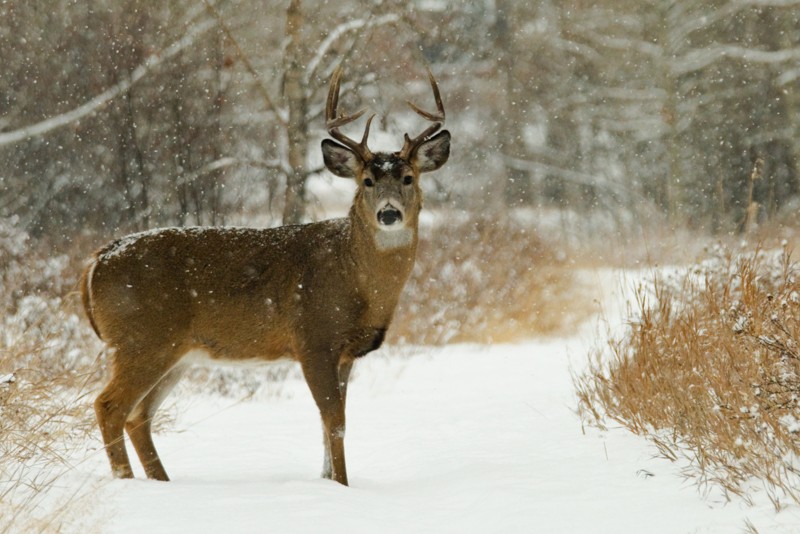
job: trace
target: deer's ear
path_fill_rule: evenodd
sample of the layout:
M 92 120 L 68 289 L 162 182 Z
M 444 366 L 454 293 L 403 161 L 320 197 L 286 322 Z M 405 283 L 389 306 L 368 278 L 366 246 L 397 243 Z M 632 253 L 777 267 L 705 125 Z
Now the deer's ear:
M 324 160 L 326 168 L 334 174 L 341 177 L 355 177 L 360 169 L 361 165 L 359 157 L 349 149 L 328 139 L 324 139 L 321 146 Z
M 450 136 L 449 131 L 445 130 L 421 144 L 416 150 L 413 157 L 414 162 L 421 173 L 433 171 L 445 164 L 449 157 L 450 149 Z

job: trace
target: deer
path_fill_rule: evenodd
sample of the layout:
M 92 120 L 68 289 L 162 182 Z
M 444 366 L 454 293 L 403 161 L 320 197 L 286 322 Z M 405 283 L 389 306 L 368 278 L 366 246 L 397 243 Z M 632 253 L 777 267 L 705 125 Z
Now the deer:
M 342 64 L 332 72 L 325 109 L 327 137 L 320 143 L 325 167 L 334 175 L 354 180 L 357 188 L 347 217 L 271 228 L 223 227 L 180 227 L 149 230 L 116 239 L 94 253 L 79 281 L 83 306 L 93 330 L 105 344 L 110 361 L 110 378 L 93 405 L 113 477 L 134 478 L 124 439 L 125 431 L 149 479 L 169 481 L 152 439 L 151 422 L 159 407 L 184 373 L 192 364 L 259 363 L 288 359 L 297 361 L 322 419 L 324 451 L 322 477 L 348 486 L 344 447 L 346 391 L 354 361 L 381 347 L 415 260 L 422 195 L 420 175 L 440 169 L 450 157 L 450 132 L 441 129 L 446 117 L 439 88 L 429 68 L 427 73 L 437 109 L 431 113 L 407 101 L 412 110 L 432 124 L 415 137 L 405 134 L 402 148 L 395 152 L 372 152 L 367 145 L 373 115 L 368 118 L 360 142 L 348 137 L 339 129 L 361 117 L 367 109 L 348 115 L 337 114 L 342 72 Z

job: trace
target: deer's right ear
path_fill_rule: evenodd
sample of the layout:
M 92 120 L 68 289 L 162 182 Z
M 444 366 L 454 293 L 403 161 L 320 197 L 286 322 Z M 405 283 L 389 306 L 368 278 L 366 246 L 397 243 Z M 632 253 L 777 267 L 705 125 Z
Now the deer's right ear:
M 328 139 L 324 139 L 321 147 L 326 168 L 334 174 L 341 177 L 348 177 L 352 178 L 356 176 L 359 169 L 360 169 L 361 163 L 357 155 L 349 149 Z

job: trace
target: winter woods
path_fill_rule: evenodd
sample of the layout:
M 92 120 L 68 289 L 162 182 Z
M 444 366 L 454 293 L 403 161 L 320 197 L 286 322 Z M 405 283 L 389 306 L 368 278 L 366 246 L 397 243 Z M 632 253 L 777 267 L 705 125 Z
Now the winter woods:
M 364 484 L 368 513 L 353 515 L 389 524 L 373 505 L 386 496 L 386 510 L 401 510 L 403 519 L 427 518 L 428 504 L 464 497 L 462 482 L 476 489 L 469 503 L 518 503 L 486 488 L 509 486 L 507 473 L 522 474 L 517 511 L 540 530 L 578 518 L 593 526 L 598 502 L 609 502 L 607 518 L 624 521 L 632 510 L 647 510 L 634 530 L 688 531 L 702 527 L 684 505 L 660 508 L 660 516 L 689 523 L 654 522 L 649 502 L 669 506 L 670 476 L 638 468 L 651 453 L 583 431 L 566 401 L 572 393 L 566 362 L 587 349 L 585 320 L 599 313 L 622 314 L 603 292 L 617 286 L 607 268 L 635 266 L 638 281 L 642 264 L 681 265 L 709 235 L 733 243 L 773 242 L 800 226 L 800 0 L 483 0 L 367 0 L 359 3 L 319 0 L 4 0 L 0 2 L 0 533 L 19 531 L 20 524 L 48 532 L 82 514 L 74 484 L 53 481 L 103 478 L 90 459 L 102 452 L 90 404 L 106 370 L 100 346 L 79 307 L 77 279 L 89 253 L 111 238 L 160 226 L 237 225 L 268 227 L 341 215 L 352 200 L 352 183 L 325 172 L 319 145 L 325 134 L 325 94 L 334 68 L 344 65 L 340 109 L 375 113 L 369 145 L 379 151 L 399 150 L 405 132 L 419 131 L 419 117 L 406 107 L 405 100 L 433 109 L 425 67 L 433 71 L 447 105 L 447 127 L 454 139 L 446 170 L 421 180 L 424 196 L 417 261 L 386 339 L 386 358 L 372 359 L 361 380 L 374 421 L 391 421 L 382 427 L 361 419 L 367 450 L 391 450 L 361 480 L 382 480 L 391 470 L 412 505 L 388 485 Z M 792 456 L 779 443 L 778 468 L 795 474 L 798 402 L 776 407 L 760 380 L 779 371 L 778 401 L 798 390 L 788 363 L 770 359 L 778 337 L 729 325 L 706 297 L 709 308 L 686 318 L 668 313 L 649 331 L 669 342 L 620 344 L 633 362 L 638 349 L 647 364 L 656 350 L 701 346 L 742 348 L 743 380 L 730 380 L 732 366 L 723 358 L 711 374 L 742 399 L 725 419 L 710 401 L 705 416 L 722 423 L 776 421 L 775 430 L 789 433 Z M 289 367 L 263 373 L 196 370 L 186 390 L 250 398 L 291 374 Z M 796 324 L 795 273 L 787 268 L 784 285 L 742 293 L 762 328 Z M 713 360 L 693 351 L 703 365 L 670 360 L 652 373 L 630 373 L 633 394 L 650 391 L 639 383 L 672 368 L 690 382 L 657 380 L 689 395 L 711 388 L 687 388 Z M 331 500 L 327 487 L 302 484 L 288 491 L 293 503 L 319 502 L 333 520 L 354 517 L 341 513 L 353 500 Z M 636 408 L 652 406 L 636 397 L 606 396 L 590 380 L 583 402 L 596 416 L 606 399 Z M 239 483 L 226 470 L 217 472 L 238 498 L 218 499 L 217 484 L 190 484 L 191 488 L 214 488 L 196 501 L 242 503 Z M 498 526 L 496 512 L 477 522 L 463 510 L 475 507 L 454 501 L 455 518 L 482 532 Z M 285 441 L 264 456 L 261 435 L 250 432 L 260 462 L 286 467 Z M 768 456 L 735 435 L 716 457 L 736 468 L 727 452 Z M 665 291 L 657 304 L 670 311 L 696 310 Z M 242 456 L 241 481 L 262 483 L 249 456 Z M 673 410 L 665 403 L 650 413 L 682 415 L 695 398 Z M 391 413 L 409 415 L 394 441 Z M 484 343 L 478 349 L 434 348 L 432 344 Z M 259 506 L 257 513 L 293 511 L 293 506 Z M 268 491 L 288 489 L 283 479 L 266 479 Z M 67 507 L 50 496 L 58 488 L 68 488 Z M 602 365 L 594 378 L 608 385 L 611 368 Z M 795 478 L 778 478 L 796 501 Z M 786 309 L 772 311 L 791 282 Z M 631 492 L 632 471 L 649 479 Z M 701 439 L 715 427 L 697 417 Z M 398 522 L 397 531 L 419 531 L 418 524 Z M 208 435 L 233 439 L 213 423 Z M 360 135 L 361 125 L 341 128 L 347 135 Z M 206 507 L 215 518 L 241 518 Z M 306 473 L 288 465 L 291 480 Z M 542 484 L 543 480 L 580 481 L 574 484 Z M 634 410 L 614 416 L 638 421 Z M 527 344 L 542 333 L 554 339 Z M 555 462 L 548 451 L 565 451 Z M 119 508 L 137 512 L 126 500 Z
M 342 57 L 363 98 L 352 106 L 367 106 L 379 114 L 380 128 L 395 133 L 408 128 L 402 101 L 425 91 L 424 65 L 429 62 L 453 106 L 451 128 L 463 131 L 449 171 L 460 180 L 429 184 L 429 206 L 526 206 L 602 215 L 616 227 L 645 220 L 721 233 L 744 231 L 746 222 L 782 221 L 795 211 L 798 196 L 800 3 L 788 0 L 537 2 L 377 2 L 348 7 L 325 2 L 155 2 L 144 0 L 40 3 L 9 0 L 0 6 L 0 48 L 4 51 L 0 89 L 0 217 L 18 216 L 27 233 L 64 240 L 79 232 L 109 234 L 166 224 L 215 224 L 248 220 L 256 213 L 267 225 L 304 220 L 314 199 L 306 184 L 322 172 L 316 146 L 322 131 L 321 104 L 327 78 Z M 753 166 L 760 159 L 764 167 L 754 180 Z

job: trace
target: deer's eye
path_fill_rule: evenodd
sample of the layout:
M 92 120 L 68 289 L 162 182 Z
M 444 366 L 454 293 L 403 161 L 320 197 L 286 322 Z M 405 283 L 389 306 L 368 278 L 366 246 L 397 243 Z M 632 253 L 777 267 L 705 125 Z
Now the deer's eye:
M 405 175 L 403 179 L 403 183 L 406 185 L 409 185 L 413 183 L 413 176 L 409 175 Z
M 374 181 L 370 178 L 365 178 L 363 184 L 367 187 L 373 187 L 374 185 Z

